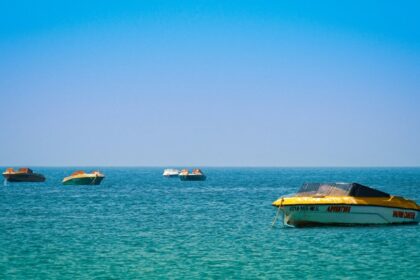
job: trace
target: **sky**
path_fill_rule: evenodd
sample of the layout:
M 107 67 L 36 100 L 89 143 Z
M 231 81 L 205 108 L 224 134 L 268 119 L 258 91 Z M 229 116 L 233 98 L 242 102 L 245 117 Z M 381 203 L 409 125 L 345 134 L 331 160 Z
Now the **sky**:
M 1 0 L 0 5 L 0 94 L 1 100 L 0 165 L 5 166 L 331 166 L 420 166 L 420 1 L 251 1 L 42 1 Z

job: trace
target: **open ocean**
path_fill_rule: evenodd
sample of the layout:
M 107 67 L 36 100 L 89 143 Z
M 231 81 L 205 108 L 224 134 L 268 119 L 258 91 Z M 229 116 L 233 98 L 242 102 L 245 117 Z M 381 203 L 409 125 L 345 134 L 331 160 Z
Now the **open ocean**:
M 277 210 L 270 204 L 282 195 L 293 193 L 304 182 L 344 181 L 357 182 L 420 202 L 420 168 L 201 168 L 207 176 L 206 182 L 183 182 L 176 178 L 163 178 L 163 168 L 83 168 L 87 171 L 99 169 L 106 177 L 100 186 L 62 186 L 60 180 L 78 168 L 33 168 L 37 172 L 43 173 L 47 178 L 46 183 L 11 183 L 0 187 L 0 279 L 192 279 L 239 279 L 406 279 L 420 279 L 420 225 L 354 227 L 282 228 L 279 220 L 275 229 L 270 226 Z

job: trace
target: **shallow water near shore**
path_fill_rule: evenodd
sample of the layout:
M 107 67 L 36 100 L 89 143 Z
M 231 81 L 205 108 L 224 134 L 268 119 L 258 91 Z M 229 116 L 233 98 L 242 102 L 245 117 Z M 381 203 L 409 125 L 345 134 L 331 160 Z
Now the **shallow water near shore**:
M 85 168 L 86 171 L 100 169 L 106 177 L 100 186 L 62 186 L 61 180 L 77 168 L 33 168 L 37 172 L 43 173 L 48 180 L 44 183 L 10 183 L 0 188 L 0 279 L 66 279 L 201 278 L 266 278 L 359 279 L 363 278 L 386 279 L 416 279 L 420 274 L 420 225 L 394 226 L 293 228 L 270 227 L 277 210 L 270 204 L 282 195 L 293 193 L 304 182 L 340 181 L 357 182 L 420 202 L 420 168 L 202 168 L 208 179 L 203 182 L 184 182 L 176 178 L 163 178 L 163 168 Z

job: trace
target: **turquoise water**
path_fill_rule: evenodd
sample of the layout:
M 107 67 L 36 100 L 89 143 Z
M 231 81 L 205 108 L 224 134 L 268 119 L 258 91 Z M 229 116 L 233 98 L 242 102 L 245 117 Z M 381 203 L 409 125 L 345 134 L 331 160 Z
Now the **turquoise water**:
M 420 279 L 420 226 L 334 227 L 295 229 L 269 226 L 276 212 L 270 203 L 280 196 L 294 192 L 301 183 L 308 181 L 354 181 L 420 201 L 420 168 L 365 169 L 349 168 L 203 168 L 208 180 L 204 182 L 182 182 L 175 178 L 162 178 L 162 168 L 101 168 L 107 177 L 100 186 L 61 186 L 60 181 L 75 168 L 35 168 L 48 177 L 45 183 L 10 184 L 0 188 L 0 279 L 106 279 L 209 278 L 332 279 Z

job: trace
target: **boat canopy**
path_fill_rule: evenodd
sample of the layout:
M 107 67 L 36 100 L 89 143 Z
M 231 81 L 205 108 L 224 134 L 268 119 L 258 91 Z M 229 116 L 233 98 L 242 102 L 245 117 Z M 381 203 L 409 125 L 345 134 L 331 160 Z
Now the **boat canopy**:
M 365 197 L 389 197 L 391 196 L 387 193 L 377 190 L 371 188 L 357 183 L 304 183 L 295 196 L 302 196 L 300 197 L 311 196 L 342 196 Z

